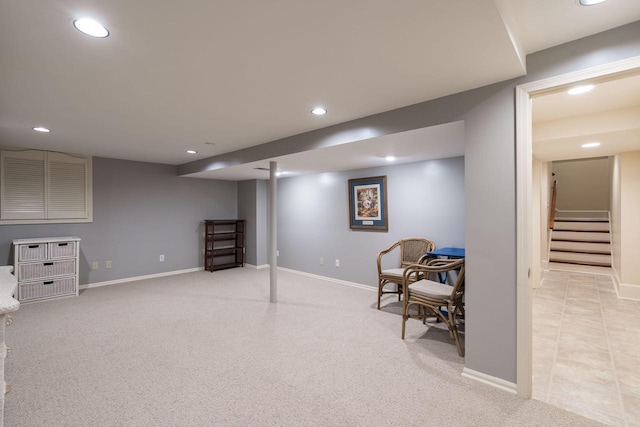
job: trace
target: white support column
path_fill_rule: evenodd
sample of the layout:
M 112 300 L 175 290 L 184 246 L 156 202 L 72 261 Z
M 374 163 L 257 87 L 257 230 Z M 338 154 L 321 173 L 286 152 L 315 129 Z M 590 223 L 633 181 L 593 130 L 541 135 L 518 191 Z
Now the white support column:
M 268 253 L 270 268 L 270 302 L 273 303 L 277 302 L 277 179 L 276 175 L 277 169 L 277 162 L 272 161 L 270 164 L 270 170 L 269 193 L 268 197 L 269 215 L 268 240 L 269 242 Z

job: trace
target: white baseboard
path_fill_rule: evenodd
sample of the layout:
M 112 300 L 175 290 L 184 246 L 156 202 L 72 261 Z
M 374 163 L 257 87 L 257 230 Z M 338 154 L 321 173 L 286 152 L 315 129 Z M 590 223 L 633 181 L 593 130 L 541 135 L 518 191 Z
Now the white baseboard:
M 171 271 L 167 272 L 159 273 L 148 275 L 132 277 L 101 282 L 91 283 L 78 286 L 80 290 L 86 289 L 117 284 L 135 281 L 155 278 L 175 275 L 200 271 L 205 269 L 202 267 L 197 267 L 188 269 Z
M 614 266 L 612 266 L 612 273 L 611 275 L 616 293 L 619 298 L 620 296 L 619 290 L 620 286 L 620 278 L 618 272 Z
M 613 269 L 610 267 L 593 266 L 585 265 L 550 262 L 549 267 L 550 271 L 561 271 L 581 273 L 599 275 L 612 275 Z
M 462 377 L 477 381 L 482 383 L 507 392 L 511 394 L 517 394 L 517 384 L 492 376 L 476 371 L 469 369 L 465 367 L 461 375 Z
M 377 292 L 377 288 L 370 286 L 353 282 L 346 281 L 329 277 L 317 275 L 301 271 L 295 270 L 290 269 L 282 267 L 278 267 L 278 270 L 280 270 L 309 277 L 315 278 L 332 282 L 361 289 Z
M 541 263 L 541 267 L 542 271 L 548 271 L 549 269 L 549 260 L 542 260 Z
M 204 267 L 195 267 L 197 268 L 186 269 L 141 276 L 131 277 L 109 281 L 99 282 L 81 285 L 79 287 L 81 290 L 98 287 L 154 278 L 169 276 L 180 274 L 195 272 L 204 270 Z M 279 270 L 285 271 L 310 277 L 367 290 L 370 291 L 378 291 L 374 287 L 324 276 L 322 276 L 282 267 L 278 267 Z M 271 268 L 268 264 L 259 265 L 245 264 L 245 267 L 256 269 L 260 269 Z
M 620 298 L 636 300 L 640 300 L 640 285 L 633 284 L 629 284 L 621 283 L 617 282 L 617 286 L 618 294 Z
M 617 295 L 619 298 L 636 300 L 640 300 L 640 285 L 636 284 L 626 284 L 621 282 L 618 272 L 615 268 L 612 268 L 612 277 Z

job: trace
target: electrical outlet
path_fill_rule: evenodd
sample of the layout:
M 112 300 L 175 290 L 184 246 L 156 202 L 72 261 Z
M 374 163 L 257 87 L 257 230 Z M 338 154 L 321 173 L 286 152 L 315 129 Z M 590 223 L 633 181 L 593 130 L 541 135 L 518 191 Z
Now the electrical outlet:
M 163 255 L 159 255 L 159 262 L 164 262 L 165 260 L 165 256 Z
M 324 265 L 324 258 L 322 257 L 320 257 L 319 261 L 320 265 Z
M 111 260 L 107 260 L 105 263 L 105 268 L 107 269 L 111 269 L 112 267 L 112 262 Z
M 340 267 L 340 263 L 339 259 L 336 259 L 335 262 L 335 266 L 336 268 Z
M 276 256 L 279 257 L 279 250 L 276 250 Z
M 99 262 L 92 262 L 91 268 L 93 269 L 91 270 L 97 270 L 99 267 Z

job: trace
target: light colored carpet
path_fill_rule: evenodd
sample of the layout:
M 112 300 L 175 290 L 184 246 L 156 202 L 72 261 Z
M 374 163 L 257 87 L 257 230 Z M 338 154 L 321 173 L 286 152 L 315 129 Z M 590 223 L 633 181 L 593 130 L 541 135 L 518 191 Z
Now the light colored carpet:
M 294 426 L 433 426 L 438 425 L 491 426 L 590 426 L 599 424 L 536 400 L 524 400 L 459 376 L 464 365 L 446 331 L 426 327 L 416 319 L 408 320 L 407 340 L 400 340 L 401 323 L 400 306 L 392 295 L 383 299 L 384 310 L 375 310 L 376 293 L 283 271 L 279 275 L 279 303 L 269 304 L 269 271 L 244 268 L 214 272 L 200 272 L 84 290 L 78 297 L 25 305 L 16 313 L 14 325 L 7 329 L 7 342 L 12 349 L 7 361 L 6 377 L 13 387 L 6 397 L 5 426 L 269 426 L 273 425 Z

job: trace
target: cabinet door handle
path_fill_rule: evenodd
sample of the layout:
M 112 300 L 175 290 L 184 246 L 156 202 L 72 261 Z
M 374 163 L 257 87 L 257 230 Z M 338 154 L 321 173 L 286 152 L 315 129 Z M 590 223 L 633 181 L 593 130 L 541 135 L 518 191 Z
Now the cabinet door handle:
M 38 248 L 41 246 L 39 245 L 29 245 L 28 248 L 31 249 Z
M 47 263 L 43 263 L 43 266 L 49 266 L 53 265 L 53 262 L 49 262 Z
M 66 246 L 69 244 L 67 243 L 58 243 L 58 246 Z
M 54 281 L 47 281 L 42 283 L 44 284 L 42 285 L 50 285 L 54 283 Z

